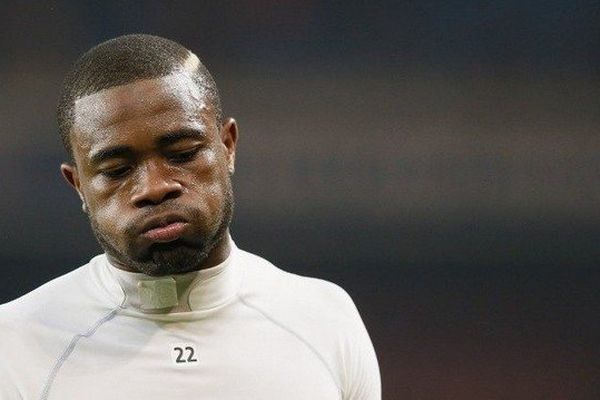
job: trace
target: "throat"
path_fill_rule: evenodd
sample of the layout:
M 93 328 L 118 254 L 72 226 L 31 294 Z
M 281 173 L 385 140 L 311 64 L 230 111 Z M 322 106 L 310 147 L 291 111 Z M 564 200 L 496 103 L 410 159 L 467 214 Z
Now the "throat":
M 189 299 L 191 290 L 198 283 L 199 271 L 176 275 L 159 277 L 154 277 L 139 273 L 134 273 L 117 270 L 116 272 L 119 283 L 125 295 L 125 305 L 138 310 L 144 313 L 157 314 L 187 312 L 192 311 Z

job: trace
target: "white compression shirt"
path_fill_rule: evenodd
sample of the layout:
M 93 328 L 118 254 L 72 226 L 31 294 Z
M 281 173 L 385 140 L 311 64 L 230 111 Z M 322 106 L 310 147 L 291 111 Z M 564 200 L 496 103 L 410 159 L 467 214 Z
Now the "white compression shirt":
M 262 258 L 238 249 L 232 244 L 231 254 L 225 262 L 209 269 L 171 277 L 153 278 L 142 274 L 125 272 L 110 265 L 105 255 L 99 255 L 83 266 L 46 284 L 21 298 L 0 306 L 0 400 L 138 399 L 143 400 L 241 399 L 263 400 L 377 400 L 381 398 L 381 385 L 376 357 L 368 334 L 350 297 L 338 286 L 322 280 L 303 277 L 282 271 Z

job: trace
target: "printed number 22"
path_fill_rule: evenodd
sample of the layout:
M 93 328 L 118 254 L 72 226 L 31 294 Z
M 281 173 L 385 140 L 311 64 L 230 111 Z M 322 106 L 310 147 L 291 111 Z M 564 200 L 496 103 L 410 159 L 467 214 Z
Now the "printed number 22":
M 198 361 L 194 356 L 194 350 L 192 347 L 186 346 L 185 348 L 179 347 L 174 347 L 174 352 L 175 350 L 178 354 L 176 358 L 176 363 L 187 363 L 198 362 Z M 184 353 L 187 353 L 187 359 L 185 358 L 184 357 Z

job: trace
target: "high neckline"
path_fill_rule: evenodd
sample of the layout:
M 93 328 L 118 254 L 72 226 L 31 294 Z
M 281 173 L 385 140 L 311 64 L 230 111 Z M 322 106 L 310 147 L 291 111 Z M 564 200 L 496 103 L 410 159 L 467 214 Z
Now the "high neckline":
M 145 274 L 125 271 L 114 266 L 104 257 L 105 276 L 113 281 L 111 286 L 107 281 L 107 286 L 119 290 L 121 299 L 120 303 L 122 308 L 130 309 L 148 314 L 173 314 L 208 310 L 224 304 L 236 294 L 241 280 L 241 272 L 236 262 L 238 250 L 233 241 L 229 239 L 231 244 L 229 256 L 221 263 L 212 267 L 187 273 L 157 277 L 150 276 Z

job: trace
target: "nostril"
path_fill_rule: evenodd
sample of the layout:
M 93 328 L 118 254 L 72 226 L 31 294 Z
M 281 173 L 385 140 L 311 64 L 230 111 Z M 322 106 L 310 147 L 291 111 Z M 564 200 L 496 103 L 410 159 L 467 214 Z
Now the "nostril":
M 136 207 L 141 208 L 143 208 L 149 206 L 156 205 L 156 203 L 148 199 L 142 199 L 135 202 Z
M 162 200 L 163 201 L 177 198 L 178 197 L 181 195 L 181 191 L 177 190 L 174 190 L 166 194 Z

